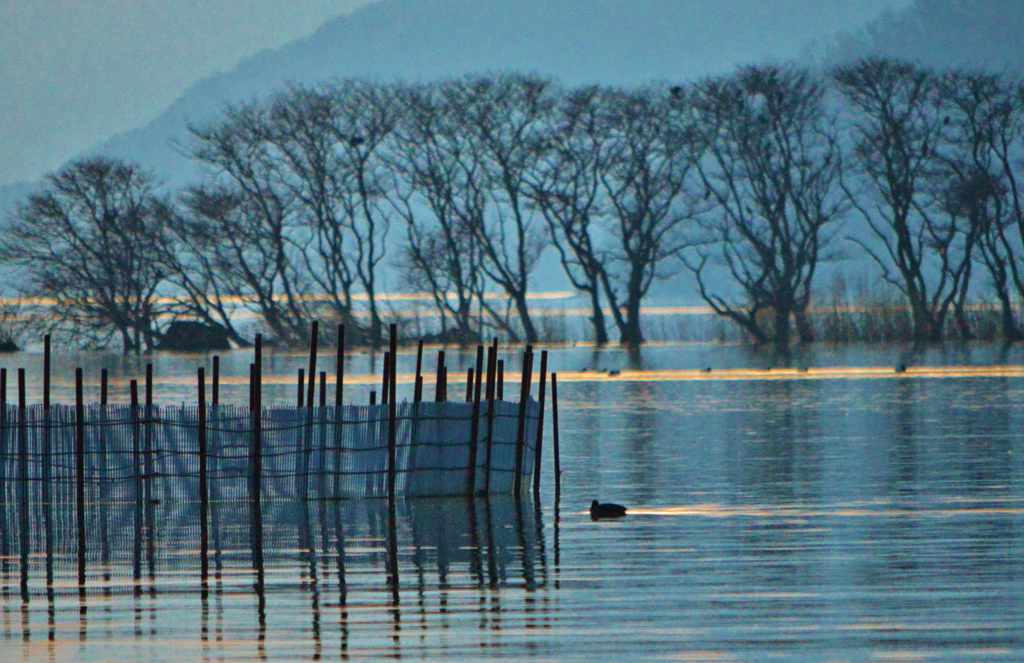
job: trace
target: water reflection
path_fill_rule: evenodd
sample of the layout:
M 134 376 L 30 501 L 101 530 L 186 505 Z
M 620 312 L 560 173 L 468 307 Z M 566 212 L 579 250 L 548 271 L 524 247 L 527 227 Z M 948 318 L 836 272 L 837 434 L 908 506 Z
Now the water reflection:
M 1024 661 L 1024 346 L 1008 349 L 1009 367 L 989 367 L 1001 349 L 818 348 L 793 356 L 790 368 L 761 366 L 743 349 L 679 345 L 644 347 L 642 372 L 631 372 L 623 350 L 565 349 L 551 356 L 559 377 L 563 480 L 561 505 L 554 503 L 549 479 L 539 501 L 400 500 L 392 513 L 386 502 L 265 502 L 264 564 L 254 569 L 247 505 L 213 494 L 208 578 L 200 579 L 194 505 L 160 504 L 140 536 L 138 583 L 133 570 L 135 531 L 118 531 L 136 504 L 110 504 L 106 546 L 92 545 L 85 603 L 79 600 L 73 559 L 59 541 L 67 516 L 57 504 L 52 514 L 57 539 L 52 602 L 47 594 L 43 518 L 28 550 L 23 603 L 19 530 L 1 543 L 0 659 L 150 660 L 489 659 L 808 661 L 837 660 Z M 617 522 L 591 522 L 586 508 L 594 498 L 625 503 L 631 514 Z M 6 498 L 8 520 L 17 523 L 18 486 Z M 893 370 L 900 358 L 913 359 L 905 374 Z M 560 371 L 588 367 L 573 377 Z M 289 378 L 286 402 L 295 398 Z M 156 561 L 150 573 L 150 540 Z
M 153 552 L 142 578 L 134 581 L 131 560 L 115 547 L 113 563 L 91 568 L 84 592 L 76 588 L 74 560 L 59 543 L 52 561 L 45 561 L 45 542 L 30 555 L 24 594 L 18 595 L 9 562 L 2 577 L 2 642 L 22 644 L 27 655 L 40 640 L 53 643 L 51 652 L 71 647 L 69 641 L 115 644 L 173 642 L 191 632 L 203 660 L 220 658 L 226 646 L 250 649 L 250 657 L 262 660 L 280 657 L 280 642 L 288 642 L 288 654 L 315 659 L 371 654 L 399 658 L 425 649 L 437 654 L 462 648 L 464 634 L 448 639 L 443 634 L 454 627 L 461 632 L 467 619 L 476 621 L 490 648 L 502 649 L 505 630 L 544 628 L 551 602 L 534 596 L 547 590 L 548 571 L 541 509 L 529 499 L 417 499 L 392 504 L 377 500 L 326 502 L 265 502 L 264 550 L 253 551 L 246 520 L 251 511 L 246 503 L 221 502 L 210 575 L 201 576 L 195 527 L 178 521 L 172 508 L 154 505 Z M 159 657 L 190 660 L 189 651 Z M 82 659 L 105 660 L 99 649 Z M 125 622 L 119 615 L 127 607 L 132 617 Z M 506 627 L 505 612 L 513 610 L 512 623 Z

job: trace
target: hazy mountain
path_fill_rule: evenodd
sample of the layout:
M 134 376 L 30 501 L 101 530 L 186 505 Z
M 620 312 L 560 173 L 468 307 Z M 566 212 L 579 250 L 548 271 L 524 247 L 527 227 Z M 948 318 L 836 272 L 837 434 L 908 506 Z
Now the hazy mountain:
M 1020 0 L 915 0 L 912 5 L 899 12 L 888 12 L 861 29 L 840 34 L 828 42 L 823 50 L 825 64 L 845 62 L 869 55 L 889 57 L 918 62 L 937 67 L 975 67 L 998 71 L 1003 69 L 1024 70 L 1024 3 Z
M 220 114 L 225 102 L 247 101 L 271 92 L 289 81 L 310 82 L 332 77 L 367 76 L 388 79 L 423 80 L 489 70 L 520 70 L 555 76 L 569 83 L 592 82 L 627 84 L 659 78 L 682 80 L 728 71 L 740 63 L 796 57 L 808 39 L 825 37 L 851 25 L 862 25 L 887 7 L 904 6 L 907 0 L 754 0 L 385 0 L 330 21 L 310 37 L 277 50 L 262 52 L 228 72 L 199 81 L 153 123 L 109 141 L 100 151 L 147 164 L 176 181 L 191 173 L 187 160 L 179 154 L 187 142 L 186 124 L 202 123 Z

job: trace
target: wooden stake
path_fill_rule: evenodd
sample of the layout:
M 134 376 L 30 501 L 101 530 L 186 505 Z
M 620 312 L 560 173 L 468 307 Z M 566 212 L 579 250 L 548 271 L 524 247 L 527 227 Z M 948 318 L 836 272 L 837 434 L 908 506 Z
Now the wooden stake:
M 418 343 L 414 389 L 414 403 L 418 403 L 422 401 L 422 382 L 421 378 L 423 351 L 423 341 L 421 338 Z
M 444 366 L 445 354 L 443 350 L 438 352 L 438 357 L 436 371 L 435 394 L 435 402 L 443 402 L 442 377 Z
M 208 452 L 205 370 L 202 366 L 197 369 L 198 395 L 198 424 L 199 470 L 200 526 L 201 579 L 205 581 L 208 576 L 209 528 Z
M 484 493 L 489 495 L 491 490 L 493 434 L 495 410 L 495 398 L 497 386 L 497 365 L 498 341 L 496 337 L 488 353 L 487 376 L 487 392 L 486 397 L 488 402 L 486 455 L 485 466 L 485 484 Z
M 336 383 L 335 406 L 339 408 L 343 405 L 344 364 L 345 338 L 345 325 L 338 325 L 338 343 L 336 365 Z M 339 422 L 340 420 L 340 411 L 339 413 Z
M 561 475 L 560 464 L 559 434 L 558 411 L 557 384 L 557 374 L 552 372 L 551 377 L 552 399 L 552 415 L 554 468 L 556 499 L 556 505 L 560 492 L 560 479 Z
M 326 407 L 327 376 L 327 373 L 324 371 L 320 371 L 320 391 L 319 406 L 322 408 Z
M 318 342 L 318 331 L 319 325 L 318 321 L 313 321 L 311 330 L 311 334 L 309 354 L 309 368 L 308 375 L 309 381 L 306 402 L 306 406 L 311 409 L 314 407 L 315 386 L 317 371 L 316 373 Z
M 86 571 L 85 488 L 85 415 L 83 387 L 83 372 L 82 368 L 76 368 L 76 443 L 75 452 L 76 474 L 76 522 L 78 534 L 77 548 L 78 558 L 78 580 L 80 591 L 84 591 Z
M 44 336 L 44 358 L 43 381 L 43 404 L 44 410 L 49 411 L 51 404 L 51 336 L 48 334 Z
M 0 514 L 7 514 L 7 503 L 6 499 L 7 487 L 7 477 L 6 472 L 8 452 L 6 443 L 7 417 L 7 368 L 0 368 Z M 5 524 L 4 530 L 0 535 L 0 556 L 6 557 L 10 554 L 9 547 L 9 532 Z
M 396 386 L 397 374 L 396 370 L 397 360 L 397 325 L 392 323 L 390 327 L 390 375 L 389 386 L 390 390 L 389 398 L 388 465 L 388 493 L 389 505 L 393 508 L 395 504 L 397 477 L 397 419 Z
M 298 368 L 297 391 L 297 407 L 302 408 L 304 404 L 305 373 L 303 368 Z
M 502 401 L 504 400 L 503 392 L 504 380 L 504 360 L 499 358 L 497 365 L 497 400 Z
M 335 407 L 334 462 L 335 472 L 332 485 L 332 497 L 337 499 L 339 480 L 342 464 L 342 438 L 344 366 L 345 334 L 345 326 L 339 323 L 337 339 L 336 374 Z
M 482 377 L 483 369 L 484 349 L 482 345 L 478 345 L 475 374 L 475 383 L 471 427 L 471 433 L 469 441 L 469 457 L 467 487 L 467 495 L 471 496 L 475 494 L 475 486 L 478 456 L 479 417 L 480 411 Z
M 539 394 L 538 398 L 539 410 L 537 433 L 535 447 L 533 489 L 535 495 L 539 495 L 540 486 L 541 464 L 543 441 L 543 435 L 544 415 L 546 392 L 547 372 L 548 350 L 543 350 L 541 356 L 540 373 L 538 377 Z
M 29 478 L 26 393 L 25 368 L 18 368 L 18 453 L 19 475 L 19 536 L 21 568 L 21 594 L 24 604 L 29 602 L 28 584 L 29 556 L 31 542 L 31 532 L 29 526 Z
M 523 460 L 525 440 L 527 402 L 529 398 L 533 356 L 532 347 L 528 345 L 524 354 L 521 386 L 518 427 L 516 442 L 514 485 L 514 492 L 517 497 L 521 494 L 522 486 Z
M 220 365 L 220 357 L 216 355 L 213 357 L 212 376 L 211 406 L 215 408 L 219 405 L 219 387 Z
M 153 408 L 153 367 L 152 363 L 147 363 L 145 378 L 145 396 L 144 427 L 143 432 L 145 477 L 144 482 L 145 503 L 147 507 L 151 504 L 152 496 L 153 468 L 152 430 Z M 151 535 L 152 533 L 152 523 L 149 522 Z
M 465 402 L 469 404 L 472 400 L 473 387 L 474 379 L 474 369 L 470 367 L 467 371 L 466 389 L 466 393 Z
M 381 404 L 388 404 L 390 391 L 389 388 L 389 383 L 392 375 L 391 366 L 393 354 L 389 351 L 386 351 L 384 357 L 382 379 Z
M 143 519 L 143 509 L 142 464 L 140 446 L 140 434 L 139 425 L 140 421 L 139 408 L 138 381 L 133 378 L 130 382 L 130 397 L 132 424 L 132 443 L 133 463 L 135 470 L 135 524 L 133 544 L 133 568 L 134 592 L 137 597 L 143 591 L 140 584 L 141 578 L 141 554 Z
M 254 396 L 255 406 L 253 414 L 253 476 L 251 497 L 253 518 L 253 557 L 254 567 L 261 572 L 263 568 L 262 492 L 262 339 L 262 335 L 257 333 L 255 340 L 253 374 L 254 372 Z

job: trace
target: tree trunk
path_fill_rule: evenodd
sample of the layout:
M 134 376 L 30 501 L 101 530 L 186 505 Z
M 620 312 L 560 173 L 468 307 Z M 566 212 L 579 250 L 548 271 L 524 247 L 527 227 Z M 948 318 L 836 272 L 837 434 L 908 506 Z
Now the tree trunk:
M 644 341 L 640 323 L 640 299 L 631 297 L 626 305 L 626 313 L 624 323 L 621 329 L 620 338 L 620 344 L 630 347 L 639 347 Z
M 774 342 L 777 346 L 784 347 L 789 346 L 790 334 L 790 320 L 791 310 L 788 305 L 776 305 L 774 319 Z
M 589 292 L 593 314 L 591 318 L 595 333 L 595 340 L 598 346 L 602 346 L 608 343 L 608 335 L 603 312 L 600 303 L 599 291 L 596 286 Z
M 811 343 L 815 341 L 813 329 L 808 315 L 806 309 L 794 312 L 794 316 L 799 339 L 800 343 Z
M 514 294 L 514 302 L 524 331 L 525 339 L 528 344 L 536 344 L 538 339 L 537 333 L 529 313 L 525 292 L 519 292 Z

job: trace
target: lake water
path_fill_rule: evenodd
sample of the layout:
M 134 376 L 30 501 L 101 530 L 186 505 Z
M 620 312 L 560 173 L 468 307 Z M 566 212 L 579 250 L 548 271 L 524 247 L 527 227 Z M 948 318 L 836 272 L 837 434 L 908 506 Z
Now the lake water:
M 17 556 L 5 560 L 0 578 L 0 660 L 125 661 L 380 659 L 478 660 L 495 658 L 580 661 L 1024 661 L 1024 352 L 980 345 L 915 352 L 909 348 L 818 347 L 784 361 L 735 346 L 671 344 L 645 347 L 641 356 L 582 347 L 551 349 L 550 366 L 558 371 L 562 480 L 558 505 L 547 458 L 539 500 L 400 500 L 393 516 L 381 501 L 268 505 L 264 573 L 256 575 L 246 542 L 246 508 L 239 504 L 220 504 L 223 535 L 205 587 L 200 581 L 191 505 L 159 504 L 155 554 L 136 591 L 131 568 L 91 568 L 85 598 L 77 591 L 74 559 L 57 558 L 48 590 L 42 556 L 33 557 L 27 602 L 22 600 Z M 158 402 L 194 401 L 194 369 L 209 358 L 161 355 L 154 358 Z M 115 398 L 140 367 L 120 359 L 77 357 L 55 363 L 55 400 L 70 400 L 74 361 L 84 362 L 93 395 L 99 365 L 110 367 Z M 301 355 L 268 356 L 266 399 L 292 403 Z M 360 353 L 347 360 L 345 400 L 365 402 L 381 358 Z M 223 362 L 224 402 L 244 402 L 248 354 L 232 353 Z M 631 511 L 623 520 L 592 522 L 586 510 L 592 499 L 624 503 Z M 401 354 L 399 399 L 411 393 L 412 352 Z M 34 386 L 40 357 L 14 354 L 0 365 L 28 368 Z M 471 361 L 448 349 L 451 375 Z M 509 356 L 509 379 L 514 379 L 519 360 Z

